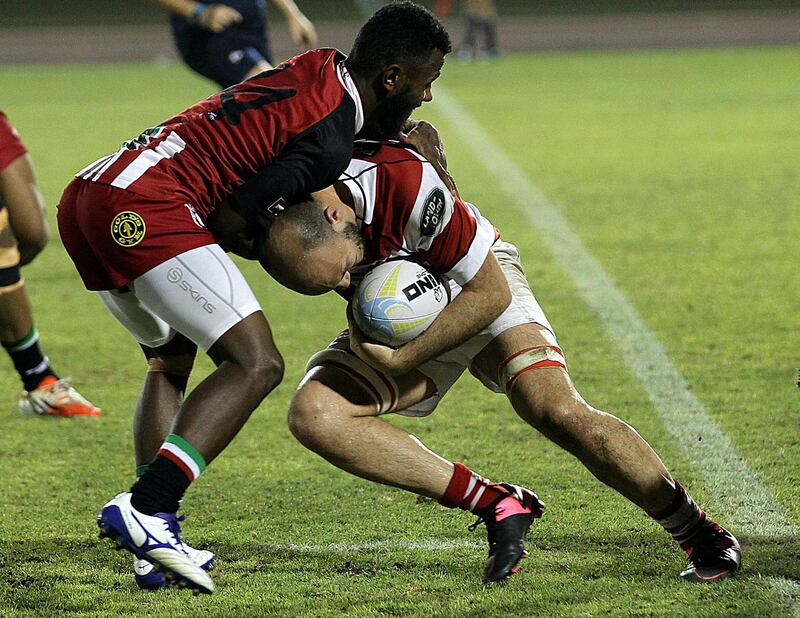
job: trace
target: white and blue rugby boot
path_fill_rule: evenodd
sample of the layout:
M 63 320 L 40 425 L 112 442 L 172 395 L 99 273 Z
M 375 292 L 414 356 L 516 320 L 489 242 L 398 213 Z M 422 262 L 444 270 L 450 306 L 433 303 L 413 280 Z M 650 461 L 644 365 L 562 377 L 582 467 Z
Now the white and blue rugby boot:
M 138 588 L 145 590 L 156 590 L 173 587 L 162 572 L 160 568 L 145 559 L 134 558 L 134 570 L 135 582 Z M 211 570 L 215 564 L 215 555 L 211 552 L 207 550 L 196 550 L 184 542 L 182 544 L 185 551 L 192 561 L 205 571 Z M 177 517 L 179 522 L 185 517 Z
M 117 543 L 117 549 L 126 549 L 140 559 L 156 564 L 168 583 L 181 587 L 187 587 L 198 593 L 211 594 L 214 590 L 214 583 L 205 570 L 192 559 L 180 539 L 179 534 L 180 529 L 177 516 L 173 514 L 159 513 L 151 516 L 140 512 L 133 508 L 130 501 L 131 495 L 128 491 L 118 495 L 102 508 L 97 519 L 101 538 L 113 538 Z

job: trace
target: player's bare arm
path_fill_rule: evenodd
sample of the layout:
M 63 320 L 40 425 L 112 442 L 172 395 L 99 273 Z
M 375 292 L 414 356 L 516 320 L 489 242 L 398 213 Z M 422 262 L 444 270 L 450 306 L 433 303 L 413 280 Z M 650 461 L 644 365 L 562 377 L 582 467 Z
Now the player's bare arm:
M 187 0 L 151 0 L 173 14 L 186 18 L 196 25 L 215 33 L 223 31 L 231 25 L 242 21 L 242 16 L 236 9 L 224 4 L 209 4 Z
M 26 154 L 19 157 L 0 172 L 0 204 L 4 205 L 8 211 L 10 226 L 17 241 L 20 257 L 20 265 L 23 266 L 31 262 L 39 252 L 43 251 L 48 239 L 48 228 L 44 213 L 44 202 L 37 185 L 30 156 Z
M 366 340 L 354 324 L 350 322 L 350 339 L 353 352 L 374 367 L 393 375 L 402 375 L 423 363 L 456 347 L 476 334 L 502 314 L 511 302 L 511 293 L 504 275 L 494 255 L 490 252 L 473 278 L 463 286 L 461 293 L 446 307 L 426 331 L 410 342 L 396 349 Z
M 287 21 L 291 37 L 294 43 L 298 45 L 303 45 L 308 49 L 316 47 L 318 43 L 318 37 L 314 26 L 310 20 L 304 15 L 293 0 L 272 0 L 272 4 L 276 6 L 283 14 Z

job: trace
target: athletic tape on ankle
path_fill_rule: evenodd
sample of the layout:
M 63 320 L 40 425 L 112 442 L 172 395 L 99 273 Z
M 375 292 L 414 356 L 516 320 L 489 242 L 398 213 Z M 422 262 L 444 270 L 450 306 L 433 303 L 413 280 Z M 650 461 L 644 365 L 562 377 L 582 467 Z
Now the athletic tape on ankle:
M 398 386 L 392 377 L 374 369 L 350 351 L 329 348 L 313 355 L 306 365 L 306 373 L 318 366 L 328 366 L 335 367 L 352 377 L 374 401 L 379 415 L 395 410 L 398 402 Z
M 553 346 L 540 346 L 521 350 L 512 355 L 501 363 L 499 370 L 500 383 L 507 392 L 519 376 L 529 370 L 547 367 L 561 367 L 567 369 L 566 361 L 560 348 Z

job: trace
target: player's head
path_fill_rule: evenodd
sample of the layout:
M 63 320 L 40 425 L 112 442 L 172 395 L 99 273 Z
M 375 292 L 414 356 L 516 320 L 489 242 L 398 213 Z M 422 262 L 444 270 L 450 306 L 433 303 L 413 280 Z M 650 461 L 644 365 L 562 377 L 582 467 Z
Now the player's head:
M 431 84 L 439 75 L 444 62 L 444 56 L 452 50 L 449 36 L 440 21 L 426 9 L 412 2 L 391 2 L 377 11 L 361 28 L 346 63 L 351 73 L 369 86 L 376 105 L 367 116 L 363 133 L 365 137 L 394 139 L 415 108 L 432 99 Z
M 259 244 L 259 261 L 267 272 L 282 285 L 302 294 L 311 295 L 322 294 L 336 288 L 346 288 L 350 281 L 349 270 L 363 259 L 363 241 L 352 210 L 336 198 L 335 193 L 327 193 L 320 198 L 311 198 L 303 202 L 287 207 L 270 225 L 263 240 Z

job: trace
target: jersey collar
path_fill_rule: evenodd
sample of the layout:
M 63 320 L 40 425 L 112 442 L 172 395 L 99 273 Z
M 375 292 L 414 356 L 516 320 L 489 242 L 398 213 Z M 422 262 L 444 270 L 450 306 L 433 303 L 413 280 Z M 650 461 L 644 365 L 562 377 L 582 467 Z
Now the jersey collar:
M 355 103 L 356 112 L 355 117 L 355 131 L 356 135 L 362 129 L 364 122 L 364 113 L 360 95 L 352 78 L 346 68 L 344 61 L 340 61 L 337 66 L 337 74 L 340 81 Z

